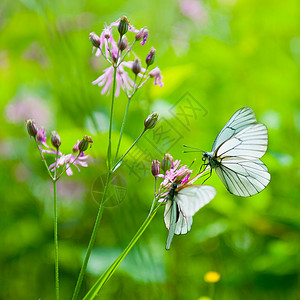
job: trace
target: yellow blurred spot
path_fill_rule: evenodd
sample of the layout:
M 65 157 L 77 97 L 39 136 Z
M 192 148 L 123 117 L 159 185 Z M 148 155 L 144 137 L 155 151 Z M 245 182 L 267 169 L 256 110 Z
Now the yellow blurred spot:
M 218 272 L 210 271 L 211 272 L 207 272 L 204 276 L 204 278 L 205 282 L 214 283 L 219 281 L 220 279 L 220 274 Z
M 199 298 L 197 299 L 199 300 L 213 300 L 209 297 L 203 296 Z

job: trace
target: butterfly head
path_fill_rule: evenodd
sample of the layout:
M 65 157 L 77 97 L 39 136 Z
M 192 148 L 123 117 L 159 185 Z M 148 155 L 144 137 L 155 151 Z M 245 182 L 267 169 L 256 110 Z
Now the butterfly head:
M 202 160 L 204 164 L 206 161 L 209 161 L 209 156 L 207 152 L 204 152 L 202 156 Z

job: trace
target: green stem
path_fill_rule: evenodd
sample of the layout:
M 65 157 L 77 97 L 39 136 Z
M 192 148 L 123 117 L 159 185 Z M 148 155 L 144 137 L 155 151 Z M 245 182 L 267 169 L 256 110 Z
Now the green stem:
M 107 153 L 107 161 L 109 169 L 101 201 L 99 205 L 98 213 L 96 219 L 92 233 L 87 250 L 81 269 L 79 274 L 73 295 L 71 300 L 76 300 L 78 296 L 82 284 L 83 278 L 85 273 L 92 249 L 94 245 L 96 237 L 102 216 L 103 210 L 103 205 L 108 189 L 112 174 L 110 170 L 111 162 L 111 133 L 112 129 L 113 109 L 114 105 L 115 91 L 116 77 L 117 67 L 114 67 L 113 83 L 112 94 L 112 98 L 110 118 L 109 131 L 109 141 Z
M 94 226 L 92 233 L 87 250 L 81 269 L 79 275 L 74 292 L 72 298 L 72 300 L 73 300 L 77 299 L 82 283 L 83 279 L 87 266 L 93 246 L 94 246 L 95 241 L 98 230 L 102 216 L 103 210 L 103 204 L 108 190 L 109 182 L 110 182 L 112 173 L 110 172 L 109 171 L 107 178 L 103 193 L 102 199 L 100 203 L 98 212 Z
M 111 168 L 111 137 L 112 127 L 113 113 L 114 103 L 115 95 L 116 77 L 117 67 L 114 67 L 113 81 L 112 96 L 111 109 L 110 116 L 109 133 L 109 141 L 107 153 L 107 157 L 108 169 L 109 171 Z
M 107 270 L 102 275 L 86 295 L 83 299 L 83 300 L 87 300 L 94 299 L 97 295 L 102 286 L 107 282 L 114 273 L 120 264 L 135 244 L 139 239 L 148 226 L 158 210 L 162 203 L 161 203 L 151 212 L 150 212 L 146 219 L 123 252 L 121 254 Z
M 123 133 L 123 132 L 125 125 L 126 121 L 129 108 L 131 99 L 131 97 L 128 97 L 127 107 L 126 108 L 122 124 L 120 132 L 119 140 L 118 143 L 116 153 L 114 160 L 114 165 L 115 163 L 115 162 L 118 156 L 120 146 Z
M 141 84 L 142 80 L 143 80 L 145 75 L 147 71 L 149 66 L 147 65 L 146 69 L 145 69 L 144 73 L 143 73 L 138 85 L 137 85 L 135 90 L 134 93 L 135 93 L 137 89 L 138 89 Z
M 56 300 L 60 299 L 59 298 L 59 274 L 58 255 L 58 224 L 57 205 L 57 191 L 56 186 L 57 180 L 56 176 L 57 170 L 58 150 L 59 151 L 57 148 L 56 160 L 56 164 L 54 173 L 53 184 L 54 205 L 54 236 L 55 256 L 55 276 L 56 296 Z
M 113 173 L 116 170 L 124 158 L 134 146 L 142 136 L 145 132 L 146 130 L 145 128 L 142 132 L 130 147 L 126 152 L 117 162 L 117 163 L 114 164 L 111 170 Z

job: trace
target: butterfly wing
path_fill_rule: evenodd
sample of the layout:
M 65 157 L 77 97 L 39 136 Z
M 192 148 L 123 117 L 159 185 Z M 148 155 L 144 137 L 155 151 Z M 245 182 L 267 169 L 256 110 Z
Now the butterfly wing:
M 220 157 L 222 162 L 223 157 L 238 157 L 247 159 L 251 160 L 259 158 L 263 156 L 267 149 L 268 141 L 268 135 L 266 126 L 262 124 L 254 124 L 248 126 L 224 142 L 217 148 L 214 154 L 215 157 Z
M 188 185 L 184 187 L 177 192 L 173 200 L 168 200 L 166 203 L 164 215 L 164 219 L 166 227 L 169 231 L 166 247 L 167 251 L 169 249 L 171 244 L 174 233 L 178 235 L 181 234 L 186 234 L 191 228 L 193 221 L 192 216 L 201 208 L 213 199 L 216 193 L 215 189 L 213 187 L 201 185 Z
M 238 157 L 226 157 L 222 159 L 222 163 L 217 167 L 216 166 L 215 170 L 217 174 L 229 192 L 236 195 L 244 197 L 251 196 L 256 194 L 263 190 L 268 184 L 270 180 L 270 175 L 267 168 L 262 161 L 258 159 L 250 160 Z
M 175 199 L 178 205 L 179 215 L 177 223 L 176 221 L 175 234 L 186 234 L 191 228 L 193 220 L 192 217 L 197 211 L 212 200 L 216 194 L 216 192 L 214 188 L 210 186 L 200 185 L 188 185 L 179 191 L 175 197 Z
M 244 107 L 235 112 L 233 115 L 220 132 L 215 140 L 212 149 L 213 152 L 223 143 L 242 130 L 248 126 L 257 122 L 255 115 L 253 111 L 250 107 Z
M 191 217 L 201 208 L 212 200 L 216 196 L 216 191 L 213 187 L 205 185 L 188 185 L 180 190 L 175 197 L 179 207 L 180 212 L 187 217 Z
M 166 244 L 166 250 L 169 250 L 171 245 L 172 240 L 174 236 L 176 229 L 176 223 L 178 219 L 178 206 L 174 198 L 171 200 L 167 201 L 165 211 L 165 222 L 166 226 L 169 230 L 169 231 Z M 168 208 L 167 206 L 168 204 Z

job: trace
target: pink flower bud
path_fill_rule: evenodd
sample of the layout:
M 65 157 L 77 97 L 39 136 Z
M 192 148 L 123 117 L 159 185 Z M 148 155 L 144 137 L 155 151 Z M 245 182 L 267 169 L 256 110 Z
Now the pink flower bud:
M 31 119 L 30 119 L 26 121 L 27 130 L 31 138 L 32 137 L 36 137 L 37 133 L 37 128 L 35 122 Z
M 141 63 L 140 59 L 136 58 L 133 63 L 132 65 L 132 69 L 133 73 L 137 75 L 141 70 Z
M 153 160 L 152 163 L 152 167 L 151 171 L 154 177 L 156 177 L 160 172 L 160 162 L 156 159 L 157 160 Z
M 79 152 L 83 152 L 87 150 L 89 146 L 91 147 L 93 142 L 92 138 L 89 136 L 85 135 L 83 139 L 80 141 L 78 146 Z
M 122 51 L 126 49 L 128 45 L 128 41 L 126 36 L 122 36 L 124 37 L 118 42 L 118 46 L 121 52 Z
M 148 30 L 145 28 L 147 27 L 143 28 L 137 33 L 135 37 L 136 41 L 140 41 L 143 37 L 146 30 Z
M 51 142 L 54 147 L 58 149 L 60 147 L 61 143 L 61 139 L 59 135 L 58 135 L 56 131 L 53 131 L 51 134 Z
M 153 64 L 155 60 L 155 55 L 156 51 L 155 48 L 152 47 L 150 51 L 147 56 L 145 61 L 146 61 L 147 66 L 149 66 Z
M 95 47 L 99 48 L 100 44 L 100 37 L 93 32 L 92 31 L 89 35 L 89 40 L 92 44 Z

